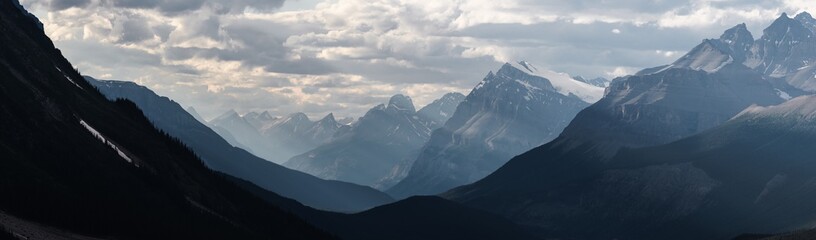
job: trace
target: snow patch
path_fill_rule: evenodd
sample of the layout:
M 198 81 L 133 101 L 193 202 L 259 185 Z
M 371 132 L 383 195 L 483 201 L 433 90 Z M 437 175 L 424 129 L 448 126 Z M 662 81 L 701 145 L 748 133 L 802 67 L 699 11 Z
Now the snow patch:
M 80 89 L 84 90 L 83 88 L 74 81 L 65 73 L 58 67 L 54 67 L 61 73 L 62 73 L 66 80 L 67 80 Z
M 775 89 L 779 97 L 787 101 L 788 99 L 789 101 L 792 97 L 786 92 L 779 89 Z
M 576 80 L 567 74 L 555 72 L 550 70 L 540 70 L 528 62 L 522 61 L 517 63 L 509 63 L 514 67 L 522 71 L 531 75 L 541 77 L 547 79 L 559 94 L 566 96 L 572 94 L 584 101 L 588 103 L 595 103 L 603 97 L 604 92 L 604 88 L 596 86 Z M 517 82 L 521 83 L 530 89 L 532 86 L 527 83 L 523 83 L 517 80 Z
M 120 149 L 117 145 L 109 141 L 99 132 L 83 120 L 80 120 L 80 124 L 84 126 L 88 132 L 89 132 L 95 137 L 101 141 L 101 142 L 106 144 L 117 152 L 119 156 L 129 163 L 136 165 L 138 168 L 138 164 L 134 164 L 133 160 L 129 157 L 122 151 Z

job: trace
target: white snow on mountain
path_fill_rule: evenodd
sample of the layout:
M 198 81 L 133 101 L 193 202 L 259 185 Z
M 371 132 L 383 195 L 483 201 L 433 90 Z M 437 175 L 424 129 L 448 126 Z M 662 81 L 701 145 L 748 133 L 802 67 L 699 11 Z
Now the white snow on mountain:
M 86 128 L 86 130 L 103 143 L 108 145 L 111 148 L 117 152 L 119 156 L 129 163 L 131 163 L 138 167 L 139 165 L 133 162 L 132 158 L 131 158 L 121 150 L 120 149 L 116 144 L 106 139 L 103 135 L 90 125 L 86 122 L 84 120 L 80 120 L 80 122 L 79 122 L 82 126 Z
M 536 76 L 542 77 L 548 79 L 555 89 L 561 94 L 567 96 L 571 94 L 576 96 L 586 102 L 591 103 L 596 102 L 602 98 L 604 93 L 604 88 L 595 86 L 572 78 L 569 74 L 556 72 L 551 70 L 540 70 L 530 63 L 525 61 L 521 61 L 516 63 L 509 63 L 514 67 L 527 73 Z

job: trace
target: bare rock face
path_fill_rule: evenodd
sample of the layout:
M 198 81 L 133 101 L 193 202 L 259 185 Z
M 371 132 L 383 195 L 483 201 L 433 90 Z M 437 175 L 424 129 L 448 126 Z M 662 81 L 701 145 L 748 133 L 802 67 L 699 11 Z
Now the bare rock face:
M 490 73 L 471 92 L 459 106 L 451 119 L 441 128 L 433 132 L 429 141 L 423 146 L 422 150 L 406 178 L 387 192 L 398 198 L 404 198 L 413 195 L 426 195 L 440 193 L 449 189 L 479 180 L 497 169 L 515 155 L 520 154 L 555 138 L 578 112 L 591 104 L 579 96 L 590 96 L 594 90 L 599 98 L 603 89 L 560 74 L 539 70 L 527 62 L 505 64 L 496 74 Z
M 806 91 L 816 91 L 816 54 L 816 34 L 813 30 L 813 23 L 816 22 L 808 13 L 804 12 L 791 19 L 785 13 L 763 31 L 763 36 L 754 43 L 749 52 L 749 57 L 744 64 L 769 77 L 782 79 L 793 86 Z

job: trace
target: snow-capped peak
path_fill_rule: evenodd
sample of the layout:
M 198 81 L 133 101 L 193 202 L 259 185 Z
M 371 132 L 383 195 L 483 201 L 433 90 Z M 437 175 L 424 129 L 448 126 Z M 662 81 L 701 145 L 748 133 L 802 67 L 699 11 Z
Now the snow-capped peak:
M 541 77 L 549 80 L 551 84 L 557 91 L 559 93 L 566 96 L 572 94 L 578 97 L 588 103 L 592 103 L 596 102 L 602 98 L 604 93 L 604 88 L 595 86 L 590 84 L 573 79 L 569 74 L 563 73 L 559 73 L 554 71 L 543 69 L 544 70 L 539 69 L 530 63 L 525 61 L 521 61 L 517 63 L 507 63 L 512 66 L 528 74 Z

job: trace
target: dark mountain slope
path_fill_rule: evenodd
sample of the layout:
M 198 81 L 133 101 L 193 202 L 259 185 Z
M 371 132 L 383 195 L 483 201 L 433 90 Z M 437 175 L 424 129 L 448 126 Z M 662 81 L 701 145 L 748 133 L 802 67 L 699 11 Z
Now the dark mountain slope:
M 264 239 L 268 238 L 321 239 L 329 236 L 288 214 L 243 191 L 205 167 L 195 155 L 180 143 L 154 128 L 133 103 L 128 101 L 109 101 L 84 80 L 62 56 L 34 21 L 18 8 L 15 1 L 0 1 L 0 93 L 0 197 L 0 211 L 22 218 L 86 235 L 122 239 Z
M 352 215 L 343 216 L 328 224 L 316 224 L 332 231 L 346 239 L 368 239 L 372 240 L 381 239 L 406 240 L 411 239 L 504 239 L 536 239 L 519 226 L 499 216 L 468 207 L 437 197 L 412 197 L 399 202 L 375 208 L 368 211 Z M 365 226 L 364 230 L 359 226 Z
M 351 212 L 361 211 L 393 201 L 389 196 L 372 188 L 336 181 L 323 180 L 301 172 L 295 171 L 257 157 L 240 148 L 230 146 L 223 138 L 202 123 L 198 121 L 178 104 L 168 98 L 159 96 L 149 89 L 131 82 L 115 81 L 99 81 L 88 77 L 89 82 L 94 85 L 110 99 L 124 98 L 135 102 L 144 112 L 146 117 L 152 121 L 158 128 L 179 139 L 193 150 L 204 162 L 210 168 L 249 181 L 267 190 L 298 201 L 314 208 L 332 211 Z
M 473 191 L 474 185 L 449 192 L 446 196 L 484 209 L 493 209 L 521 223 L 537 227 L 549 237 L 567 237 L 574 239 L 728 239 L 746 232 L 782 232 L 802 228 L 816 219 L 816 204 L 811 201 L 816 195 L 813 173 L 816 169 L 815 150 L 807 144 L 816 141 L 816 97 L 800 97 L 777 107 L 764 108 L 753 107 L 727 123 L 698 135 L 665 145 L 640 149 L 625 149 L 605 163 L 589 160 L 577 150 L 555 154 L 551 151 L 531 151 L 516 158 L 495 174 L 478 185 L 480 191 L 490 191 L 490 197 L 470 197 L 467 191 Z M 523 203 L 516 202 L 515 198 L 525 198 Z M 552 148 L 550 143 L 540 148 Z
M 671 65 L 644 70 L 637 74 L 613 80 L 602 99 L 579 113 L 559 137 L 551 142 L 517 157 L 483 180 L 445 193 L 444 197 L 482 209 L 501 214 L 521 224 L 537 227 L 549 237 L 567 237 L 577 239 L 621 238 L 626 239 L 719 239 L 732 237 L 744 232 L 777 232 L 791 228 L 799 228 L 806 216 L 812 207 L 795 201 L 811 198 L 808 192 L 779 192 L 790 198 L 788 203 L 778 199 L 752 204 L 765 185 L 777 174 L 792 175 L 779 167 L 802 164 L 812 152 L 801 144 L 814 140 L 787 128 L 784 121 L 765 126 L 739 122 L 721 126 L 746 108 L 754 104 L 766 106 L 778 104 L 794 95 L 781 92 L 778 84 L 785 84 L 735 61 L 743 57 L 751 39 L 743 25 L 727 30 L 719 39 L 708 39 Z M 631 150 L 661 145 L 659 150 Z M 806 187 L 795 181 L 786 186 Z M 795 213 L 787 206 L 799 208 L 800 213 Z M 778 219 L 783 214 L 791 214 L 787 219 Z
M 487 239 L 523 239 L 527 240 L 538 239 L 528 233 L 528 230 L 498 215 L 479 210 L 437 197 L 414 197 L 356 214 L 348 214 L 324 212 L 315 210 L 304 206 L 292 200 L 283 198 L 265 191 L 245 181 L 233 179 L 246 189 L 256 193 L 275 205 L 283 207 L 304 218 L 310 222 L 347 240 L 412 239 L 420 240 Z
M 2 228 L 0 228 L 0 240 L 17 240 L 17 238 L 15 237 L 10 233 L 6 230 Z

